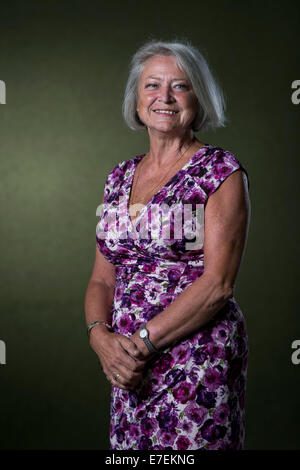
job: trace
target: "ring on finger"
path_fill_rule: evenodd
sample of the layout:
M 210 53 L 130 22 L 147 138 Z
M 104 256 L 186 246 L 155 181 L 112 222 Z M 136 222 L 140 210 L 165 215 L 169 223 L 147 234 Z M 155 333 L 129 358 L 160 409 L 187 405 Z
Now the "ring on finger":
M 117 375 L 113 375 L 114 380 L 116 380 L 117 381 L 120 376 L 120 373 L 115 374 Z

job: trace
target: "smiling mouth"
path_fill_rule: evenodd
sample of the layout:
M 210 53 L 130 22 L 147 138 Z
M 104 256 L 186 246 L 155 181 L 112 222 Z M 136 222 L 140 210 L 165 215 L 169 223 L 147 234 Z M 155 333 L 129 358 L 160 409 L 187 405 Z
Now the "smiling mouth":
M 170 110 L 158 109 L 153 111 L 156 112 L 154 113 L 161 114 L 170 115 L 174 115 L 178 113 L 178 111 Z

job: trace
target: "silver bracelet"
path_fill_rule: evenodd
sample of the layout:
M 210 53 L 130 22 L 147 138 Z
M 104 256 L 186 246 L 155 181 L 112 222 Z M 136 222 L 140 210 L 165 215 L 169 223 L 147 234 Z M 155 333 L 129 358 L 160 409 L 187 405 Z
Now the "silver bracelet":
M 89 338 L 90 336 L 90 332 L 92 328 L 98 324 L 105 324 L 108 329 L 112 330 L 111 324 L 110 326 L 107 322 L 103 321 L 94 321 L 90 323 L 87 327 L 87 334 Z

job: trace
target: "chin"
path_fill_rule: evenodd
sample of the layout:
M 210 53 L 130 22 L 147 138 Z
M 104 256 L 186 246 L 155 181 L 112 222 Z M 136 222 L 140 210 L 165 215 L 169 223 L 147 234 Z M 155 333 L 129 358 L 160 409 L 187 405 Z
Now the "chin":
M 161 125 L 151 125 L 147 127 L 151 128 L 150 129 L 162 132 L 169 132 L 179 130 L 182 128 L 179 126 Z

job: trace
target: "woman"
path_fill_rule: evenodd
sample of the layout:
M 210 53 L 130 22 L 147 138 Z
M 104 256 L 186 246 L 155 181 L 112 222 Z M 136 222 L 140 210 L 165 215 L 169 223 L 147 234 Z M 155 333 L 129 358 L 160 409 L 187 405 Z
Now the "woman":
M 147 129 L 150 142 L 149 151 L 119 163 L 108 174 L 105 186 L 102 211 L 97 228 L 95 264 L 86 294 L 85 309 L 91 347 L 96 352 L 104 372 L 112 384 L 111 399 L 110 450 L 136 449 L 243 449 L 245 430 L 245 403 L 248 343 L 244 317 L 233 294 L 235 282 L 246 244 L 250 213 L 247 171 L 232 153 L 219 147 L 198 140 L 193 132 L 224 125 L 224 103 L 221 91 L 200 52 L 188 43 L 150 41 L 141 47 L 133 57 L 123 105 L 124 118 L 131 129 Z M 181 216 L 161 211 L 176 204 L 180 207 L 190 205 L 194 217 L 197 207 L 203 209 L 204 241 L 201 245 L 200 230 L 186 234 Z M 168 236 L 162 236 L 162 222 L 169 222 Z

